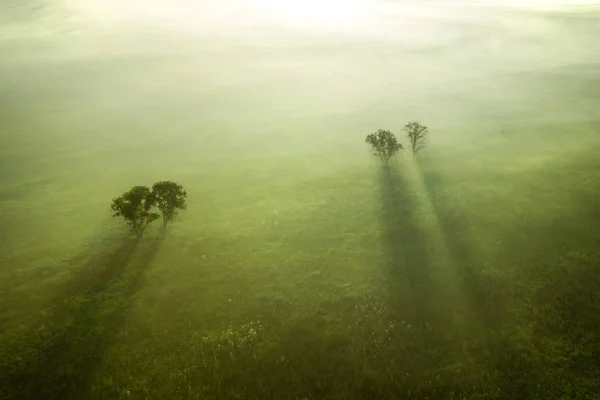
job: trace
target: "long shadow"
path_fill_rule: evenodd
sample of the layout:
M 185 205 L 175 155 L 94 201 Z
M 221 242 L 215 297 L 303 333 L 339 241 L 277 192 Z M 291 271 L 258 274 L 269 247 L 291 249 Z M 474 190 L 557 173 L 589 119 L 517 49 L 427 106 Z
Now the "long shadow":
M 449 372 L 445 367 L 454 365 L 464 358 L 462 328 L 457 324 L 453 284 L 447 277 L 444 255 L 439 253 L 439 244 L 434 242 L 437 236 L 421 223 L 428 205 L 422 203 L 422 194 L 409 177 L 410 170 L 403 170 L 401 165 L 383 166 L 380 174 L 382 207 L 382 223 L 385 229 L 385 238 L 389 256 L 387 289 L 389 297 L 390 314 L 403 331 L 397 344 L 389 349 L 391 357 L 402 362 L 396 371 L 404 374 L 404 382 L 396 381 L 388 398 L 405 398 L 412 397 L 436 399 L 448 398 L 449 393 L 469 393 L 469 386 L 460 377 Z M 383 365 L 384 371 L 389 366 Z
M 438 219 L 445 243 L 462 284 L 462 292 L 468 302 L 469 309 L 475 319 L 476 325 L 472 325 L 473 333 L 471 347 L 478 348 L 477 352 L 482 364 L 502 375 L 502 392 L 509 398 L 528 398 L 529 382 L 535 379 L 526 350 L 518 348 L 511 334 L 508 315 L 507 293 L 499 282 L 492 277 L 482 274 L 481 268 L 469 239 L 470 222 L 467 214 L 459 211 L 455 208 L 447 209 L 435 194 L 443 190 L 444 182 L 437 173 L 423 173 L 419 170 L 428 192 L 434 210 Z
M 418 197 L 397 165 L 382 166 L 380 177 L 382 205 L 382 223 L 385 229 L 385 239 L 389 254 L 389 270 L 388 291 L 393 311 L 398 319 L 408 321 L 415 333 L 415 358 L 432 361 L 440 356 L 435 353 L 449 345 L 451 325 L 451 316 L 445 307 L 444 295 L 440 288 L 440 282 L 435 281 L 436 267 L 431 256 L 432 248 L 425 231 L 419 226 L 417 221 Z M 436 347 L 435 351 L 430 351 L 432 346 Z
M 125 321 L 127 310 L 132 301 L 132 297 L 141 287 L 143 274 L 158 252 L 164 236 L 138 241 L 132 238 L 121 238 L 115 240 L 105 248 L 84 252 L 71 261 L 73 275 L 53 304 L 49 327 L 42 326 L 39 330 L 8 344 L 9 349 L 3 351 L 5 360 L 0 361 L 2 368 L 0 378 L 0 397 L 4 399 L 35 400 L 41 399 L 52 400 L 82 399 L 88 397 L 89 383 L 115 336 Z
M 463 294 L 467 297 L 471 310 L 475 312 L 478 319 L 483 325 L 490 329 L 498 329 L 506 320 L 504 300 L 500 290 L 500 283 L 489 277 L 484 276 L 481 272 L 481 268 L 473 251 L 469 238 L 470 221 L 468 215 L 456 208 L 446 209 L 435 194 L 443 189 L 444 182 L 437 173 L 423 173 L 419 170 L 422 179 L 427 189 L 435 213 L 436 213 L 446 246 L 463 285 Z

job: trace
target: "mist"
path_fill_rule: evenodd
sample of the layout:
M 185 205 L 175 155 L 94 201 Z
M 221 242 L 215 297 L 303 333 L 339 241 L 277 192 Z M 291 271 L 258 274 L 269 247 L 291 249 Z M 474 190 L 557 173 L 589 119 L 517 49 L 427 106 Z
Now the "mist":
M 354 398 L 589 398 L 600 390 L 600 366 L 596 356 L 600 329 L 599 282 L 600 152 L 600 9 L 592 2 L 337 1 L 41 0 L 28 2 L 6 1 L 0 9 L 0 399 L 230 398 L 333 399 Z M 187 190 L 187 206 L 166 229 L 151 223 L 140 240 L 111 211 L 111 201 L 136 185 L 147 185 L 171 179 Z M 389 129 L 405 147 L 385 165 L 372 155 L 364 137 L 378 129 Z M 410 121 L 420 121 L 430 129 L 425 149 L 413 156 L 403 128 Z

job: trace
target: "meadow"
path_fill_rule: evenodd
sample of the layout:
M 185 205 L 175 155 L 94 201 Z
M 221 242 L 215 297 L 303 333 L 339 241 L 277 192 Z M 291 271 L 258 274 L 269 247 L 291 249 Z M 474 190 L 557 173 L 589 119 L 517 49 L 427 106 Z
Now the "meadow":
M 458 13 L 409 15 L 404 26 L 416 28 L 407 34 L 389 18 L 380 37 L 362 32 L 306 32 L 304 26 L 247 28 L 237 25 L 209 34 L 130 20 L 92 19 L 80 9 L 66 11 L 41 2 L 33 18 L 17 9 L 0 31 L 0 141 L 0 399 L 556 399 L 597 399 L 600 388 L 600 61 L 594 46 L 600 38 L 599 10 L 557 11 L 458 8 Z M 157 221 L 139 241 L 110 213 L 111 200 L 133 186 L 165 179 L 182 184 L 188 192 L 188 208 L 164 232 Z M 416 118 L 431 130 L 428 146 L 415 157 L 405 149 L 386 166 L 370 153 L 364 137 L 379 128 L 391 129 L 406 146 L 401 126 Z

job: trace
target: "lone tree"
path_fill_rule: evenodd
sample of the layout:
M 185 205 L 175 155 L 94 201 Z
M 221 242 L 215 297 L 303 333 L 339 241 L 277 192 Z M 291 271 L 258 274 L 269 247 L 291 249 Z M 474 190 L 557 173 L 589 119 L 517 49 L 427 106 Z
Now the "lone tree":
M 366 138 L 366 142 L 372 146 L 374 154 L 379 156 L 383 162 L 388 163 L 389 159 L 394 155 L 401 149 L 403 149 L 403 145 L 398 142 L 396 137 L 388 130 L 379 129 L 374 133 L 369 134 Z
M 161 211 L 163 220 L 163 226 L 166 227 L 167 223 L 172 221 L 177 216 L 178 210 L 185 210 L 187 205 L 186 202 L 187 194 L 182 186 L 170 181 L 161 181 L 154 184 L 152 188 L 152 194 L 153 202 L 160 211 Z
M 135 234 L 141 239 L 144 231 L 149 224 L 160 217 L 158 213 L 149 212 L 154 204 L 154 202 L 151 190 L 145 186 L 136 186 L 119 197 L 114 199 L 111 207 L 114 212 L 113 217 L 122 217 L 127 223 Z
M 423 148 L 425 147 L 425 143 L 429 132 L 427 127 L 415 121 L 413 121 L 406 124 L 404 128 L 405 132 L 406 132 L 412 147 L 413 154 L 415 154 Z

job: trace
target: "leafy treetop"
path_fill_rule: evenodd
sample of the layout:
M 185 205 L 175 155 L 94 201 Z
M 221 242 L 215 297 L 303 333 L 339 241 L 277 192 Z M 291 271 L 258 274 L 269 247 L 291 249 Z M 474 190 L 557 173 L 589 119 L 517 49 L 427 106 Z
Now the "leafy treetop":
M 413 154 L 415 154 L 423 148 L 425 147 L 425 143 L 429 132 L 427 127 L 415 121 L 411 121 L 405 125 L 404 130 L 406 132 L 412 147 Z
M 136 234 L 140 239 L 145 229 L 150 223 L 159 218 L 159 214 L 151 212 L 150 211 L 153 206 L 153 198 L 151 190 L 145 186 L 136 186 L 119 197 L 114 199 L 111 207 L 114 213 L 113 217 L 122 217 Z
M 366 142 L 372 146 L 374 154 L 379 156 L 383 162 L 387 163 L 392 156 L 396 154 L 399 150 L 403 148 L 402 144 L 398 142 L 397 138 L 388 130 L 379 129 L 375 132 L 370 134 L 366 136 Z
M 184 210 L 187 206 L 186 202 L 187 194 L 182 186 L 170 181 L 161 181 L 154 184 L 152 188 L 152 192 L 153 202 L 160 211 L 161 211 L 163 219 L 163 225 L 166 226 L 168 222 L 170 222 L 177 216 L 178 210 Z

